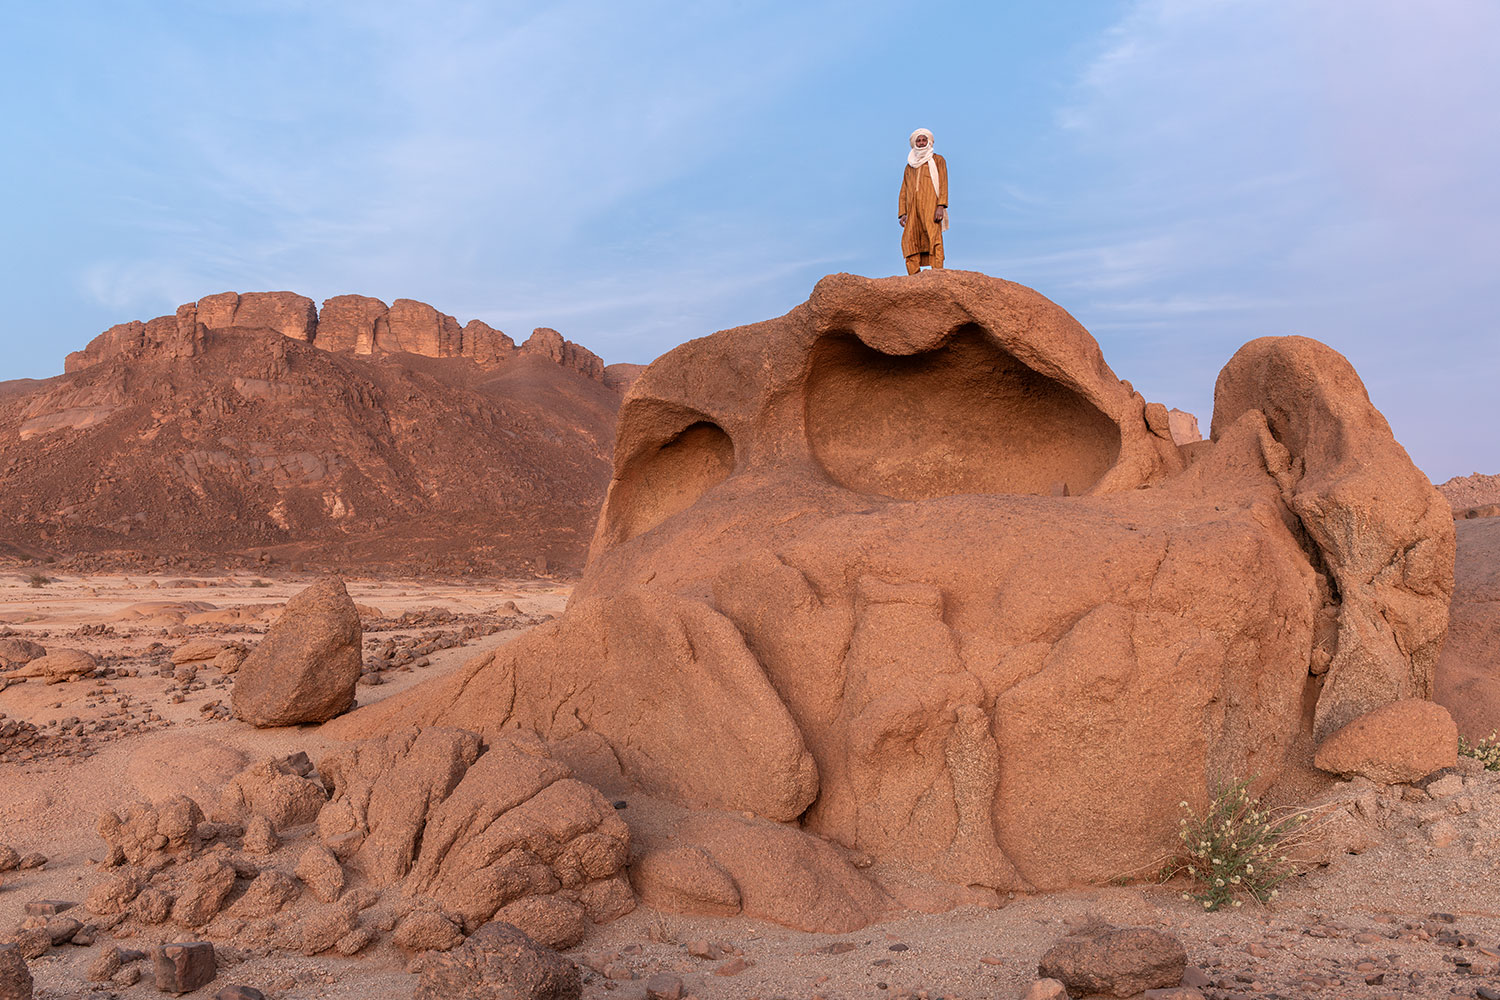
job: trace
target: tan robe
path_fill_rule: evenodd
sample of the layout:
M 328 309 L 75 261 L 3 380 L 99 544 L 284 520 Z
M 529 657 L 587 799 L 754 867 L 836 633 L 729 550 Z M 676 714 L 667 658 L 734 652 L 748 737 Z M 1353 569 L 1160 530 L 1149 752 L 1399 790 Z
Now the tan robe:
M 902 238 L 902 253 L 909 261 L 916 254 L 915 264 L 941 266 L 943 255 L 941 223 L 934 221 L 937 207 L 948 205 L 948 178 L 945 159 L 938 153 L 931 158 L 937 165 L 939 190 L 934 193 L 929 169 L 925 163 L 919 167 L 905 166 L 899 198 L 898 215 L 906 215 L 907 219 Z

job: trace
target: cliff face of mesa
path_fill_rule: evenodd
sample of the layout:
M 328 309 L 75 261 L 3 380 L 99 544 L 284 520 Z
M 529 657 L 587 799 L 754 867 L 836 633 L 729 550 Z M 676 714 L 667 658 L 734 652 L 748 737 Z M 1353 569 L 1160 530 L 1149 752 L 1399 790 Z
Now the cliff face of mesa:
M 0 528 L 13 555 L 84 555 L 99 563 L 169 560 L 220 563 L 274 561 L 397 572 L 566 572 L 580 568 L 609 475 L 614 419 L 634 366 L 606 369 L 598 355 L 546 328 L 521 343 L 475 319 L 464 325 L 424 303 L 402 299 L 388 307 L 377 299 L 349 295 L 327 300 L 320 314 L 310 299 L 290 292 L 228 293 L 180 306 L 174 315 L 116 325 L 68 357 L 64 376 L 0 383 Z

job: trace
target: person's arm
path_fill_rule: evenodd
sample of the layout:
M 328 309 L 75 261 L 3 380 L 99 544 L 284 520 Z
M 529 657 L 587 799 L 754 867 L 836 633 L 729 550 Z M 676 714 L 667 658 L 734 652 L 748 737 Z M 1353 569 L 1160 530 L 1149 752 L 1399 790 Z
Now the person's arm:
M 945 159 L 940 155 L 934 153 L 934 158 L 937 162 L 939 179 L 938 204 L 935 220 L 940 222 L 945 218 L 948 201 L 948 176 Z
M 898 195 L 898 221 L 902 228 L 906 227 L 908 221 L 907 198 L 907 172 L 904 168 L 903 172 L 902 183 Z

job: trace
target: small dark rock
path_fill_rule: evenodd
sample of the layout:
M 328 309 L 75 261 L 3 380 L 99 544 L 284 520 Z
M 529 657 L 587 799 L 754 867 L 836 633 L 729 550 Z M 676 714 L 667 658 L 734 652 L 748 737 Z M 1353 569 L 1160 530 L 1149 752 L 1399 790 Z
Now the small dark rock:
M 217 964 L 212 944 L 208 942 L 183 942 L 167 944 L 151 950 L 157 989 L 163 992 L 178 994 L 190 992 L 206 985 L 214 979 L 217 973 Z
M 264 993 L 254 988 L 241 985 L 231 985 L 220 990 L 215 996 L 214 1000 L 264 1000 Z

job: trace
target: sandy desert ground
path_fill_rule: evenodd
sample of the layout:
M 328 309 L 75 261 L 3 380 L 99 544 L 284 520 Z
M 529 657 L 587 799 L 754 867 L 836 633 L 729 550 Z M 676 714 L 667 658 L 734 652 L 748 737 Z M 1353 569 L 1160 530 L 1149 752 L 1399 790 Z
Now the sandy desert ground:
M 1275 904 L 1209 914 L 1181 896 L 1187 883 L 1133 883 L 1007 900 L 997 909 L 967 907 L 933 915 L 913 912 L 849 935 L 811 935 L 740 917 L 719 919 L 655 913 L 643 906 L 591 934 L 566 955 L 583 967 L 585 997 L 643 998 L 646 978 L 661 971 L 680 975 L 689 994 L 706 998 L 920 997 L 974 1000 L 1023 996 L 1035 977 L 1038 958 L 1057 937 L 1092 920 L 1162 929 L 1181 939 L 1211 998 L 1485 996 L 1479 990 L 1500 990 L 1500 775 L 1461 757 L 1459 768 L 1432 791 L 1348 785 L 1331 814 L 1342 823 L 1329 865 L 1310 865 Z M 313 726 L 257 730 L 222 713 L 232 678 L 209 664 L 174 670 L 170 654 L 191 640 L 253 641 L 304 580 L 243 577 L 189 580 L 142 576 L 64 577 L 37 588 L 19 571 L 0 578 L 0 632 L 100 656 L 105 676 L 54 685 L 33 677 L 0 689 L 0 799 L 0 844 L 47 857 L 45 865 L 0 874 L 0 932 L 23 923 L 28 901 L 52 899 L 80 902 L 99 879 L 104 844 L 93 830 L 101 810 L 177 790 L 209 796 L 213 771 L 195 759 L 206 738 L 237 749 L 251 759 L 304 751 L 316 762 L 333 744 Z M 540 581 L 477 585 L 351 580 L 348 587 L 364 618 L 366 655 L 391 663 L 375 685 L 360 684 L 359 703 L 370 703 L 448 670 L 564 609 L 569 587 Z M 231 983 L 253 986 L 274 998 L 406 998 L 418 981 L 401 951 L 380 939 L 353 959 L 219 949 L 226 962 L 204 997 Z M 89 946 L 62 944 L 31 963 L 40 998 L 156 996 L 149 976 L 132 986 L 84 981 L 100 950 L 180 938 L 163 925 L 122 938 L 101 930 Z M 634 796 L 619 813 L 629 822 L 649 822 L 657 804 Z M 283 831 L 284 855 L 315 835 L 311 826 Z

